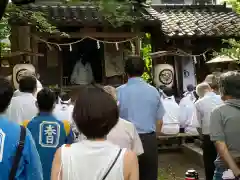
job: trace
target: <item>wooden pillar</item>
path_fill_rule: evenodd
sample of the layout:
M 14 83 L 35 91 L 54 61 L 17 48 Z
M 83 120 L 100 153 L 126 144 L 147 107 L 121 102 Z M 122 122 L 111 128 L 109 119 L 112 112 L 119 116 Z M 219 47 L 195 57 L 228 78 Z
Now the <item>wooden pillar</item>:
M 135 41 L 135 55 L 138 55 L 139 57 L 141 50 L 141 39 L 139 38 L 138 37 Z
M 38 53 L 38 42 L 35 38 L 31 37 L 31 48 L 33 53 Z M 34 65 L 35 68 L 38 73 L 38 56 L 32 56 L 31 60 L 33 65 Z
M 183 57 L 179 56 L 174 56 L 174 63 L 175 75 L 176 81 L 177 93 L 179 97 L 180 95 L 180 98 L 183 93 L 183 75 L 182 70 L 183 72 L 182 66 L 182 62 L 184 59 Z
M 15 52 L 19 50 L 18 37 L 18 26 L 11 26 L 11 33 L 10 37 L 11 47 L 11 52 Z M 15 63 L 20 60 L 21 60 L 19 56 L 15 56 L 13 57 L 12 58 L 13 62 Z
M 31 38 L 30 36 L 31 30 L 30 26 L 19 26 L 18 31 L 18 36 L 19 50 L 22 51 L 31 51 Z M 25 60 L 31 63 L 31 57 L 29 56 L 25 56 L 25 57 L 24 61 Z

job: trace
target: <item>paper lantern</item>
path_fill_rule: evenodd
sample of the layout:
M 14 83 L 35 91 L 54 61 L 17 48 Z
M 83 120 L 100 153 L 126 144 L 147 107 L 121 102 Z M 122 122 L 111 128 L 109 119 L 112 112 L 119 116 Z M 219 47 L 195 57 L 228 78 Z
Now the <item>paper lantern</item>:
M 172 65 L 168 64 L 159 64 L 155 66 L 154 71 L 154 82 L 156 85 L 158 87 L 162 85 L 164 85 L 170 88 L 172 88 L 172 87 L 174 83 L 174 69 Z
M 16 64 L 13 69 L 13 82 L 15 89 L 18 89 L 19 87 L 19 81 L 23 75 L 26 75 L 26 73 L 31 73 L 29 74 L 35 75 L 35 67 L 31 64 Z

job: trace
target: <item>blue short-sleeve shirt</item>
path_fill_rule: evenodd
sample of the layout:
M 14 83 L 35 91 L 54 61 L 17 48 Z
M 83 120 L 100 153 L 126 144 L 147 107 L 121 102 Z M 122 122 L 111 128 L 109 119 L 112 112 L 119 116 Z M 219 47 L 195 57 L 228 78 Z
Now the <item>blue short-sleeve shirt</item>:
M 129 121 L 133 123 L 137 129 L 138 133 L 148 133 L 155 132 L 156 128 L 156 120 L 162 120 L 165 111 L 163 107 L 162 103 L 160 99 L 160 95 L 156 88 L 146 83 L 143 79 L 139 77 L 134 78 L 130 78 L 127 83 L 117 88 L 117 96 L 119 104 L 120 112 L 120 117 Z
M 8 121 L 5 117 L 1 116 L 0 117 L 0 169 L 1 173 L 0 174 L 0 178 L 1 180 L 5 180 L 9 179 L 10 170 L 11 170 L 19 141 L 20 137 L 20 125 L 17 124 L 13 122 Z M 21 158 L 15 178 L 17 180 L 43 180 L 42 166 L 41 165 L 40 158 L 31 134 L 29 130 L 27 130 L 25 139 L 25 143 Z

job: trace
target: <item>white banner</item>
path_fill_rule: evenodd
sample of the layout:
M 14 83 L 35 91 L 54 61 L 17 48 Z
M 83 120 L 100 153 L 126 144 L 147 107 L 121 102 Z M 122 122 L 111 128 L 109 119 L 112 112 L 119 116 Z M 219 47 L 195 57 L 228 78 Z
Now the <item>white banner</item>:
M 183 73 L 182 71 L 183 77 L 182 76 L 183 80 L 183 90 L 186 91 L 187 89 L 187 85 L 192 84 L 194 86 L 196 86 L 195 68 L 195 64 L 192 58 L 191 57 L 187 58 L 189 57 L 183 57 L 181 63 L 182 61 L 182 67 Z

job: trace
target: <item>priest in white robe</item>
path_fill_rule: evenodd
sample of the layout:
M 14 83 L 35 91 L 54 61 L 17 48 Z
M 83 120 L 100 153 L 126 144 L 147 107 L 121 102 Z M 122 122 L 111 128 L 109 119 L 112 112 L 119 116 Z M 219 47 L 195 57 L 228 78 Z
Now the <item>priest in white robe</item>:
M 184 132 L 187 134 L 193 135 L 197 135 L 199 134 L 197 130 L 198 125 L 197 116 L 196 108 L 194 104 L 194 100 L 192 94 L 188 94 L 183 98 L 182 99 L 179 104 L 180 108 L 180 127 L 183 128 L 184 128 Z
M 93 82 L 94 78 L 93 79 L 93 74 L 92 70 L 91 65 L 90 63 L 85 61 L 84 59 L 81 59 L 77 61 L 73 70 L 71 77 L 71 83 L 73 84 L 80 85 L 84 85 L 91 84 Z

